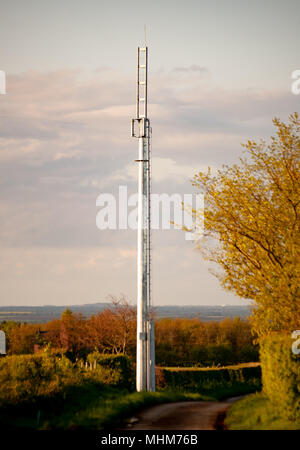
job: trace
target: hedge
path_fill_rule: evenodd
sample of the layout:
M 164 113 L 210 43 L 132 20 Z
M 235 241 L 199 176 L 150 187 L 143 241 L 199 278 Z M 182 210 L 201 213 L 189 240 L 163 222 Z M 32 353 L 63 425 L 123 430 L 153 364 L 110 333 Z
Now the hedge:
M 0 359 L 0 405 L 21 403 L 31 401 L 41 397 L 50 396 L 61 392 L 66 386 L 80 384 L 83 379 L 83 375 L 78 370 L 74 370 L 74 367 L 71 361 L 63 355 L 44 353 L 46 354 L 20 355 L 7 356 Z
M 125 388 L 131 391 L 134 387 L 135 379 L 135 375 L 133 366 L 131 361 L 129 357 L 125 355 L 110 355 L 102 354 L 96 351 L 88 355 L 87 360 L 91 365 L 94 368 L 91 372 L 91 377 L 97 381 L 98 380 L 106 384 L 117 386 L 121 388 Z
M 258 349 L 252 345 L 246 345 L 240 348 L 233 348 L 232 344 L 226 343 L 222 344 L 194 345 L 189 352 L 183 352 L 179 347 L 173 347 L 171 351 L 169 343 L 160 343 L 156 349 L 156 365 L 164 367 L 169 367 L 174 366 L 179 367 L 206 367 L 220 364 L 221 366 L 236 365 L 241 363 L 254 362 L 259 361 L 259 354 Z
M 31 355 L 17 355 L 7 356 L 0 359 L 0 407 L 18 404 L 42 402 L 47 398 L 54 397 L 58 398 L 57 393 L 60 397 L 64 398 L 68 390 L 76 386 L 83 386 L 91 383 L 95 383 L 100 387 L 104 385 L 128 389 L 132 389 L 134 385 L 134 371 L 130 360 L 126 356 L 120 355 L 102 355 L 96 352 L 89 355 L 88 358 L 90 364 L 89 368 L 94 370 L 87 370 L 79 364 L 77 365 L 73 363 L 64 354 L 48 351 Z M 93 364 L 97 360 L 97 365 Z
M 294 355 L 292 352 L 292 345 L 293 341 L 290 335 L 284 334 L 275 334 L 261 339 L 260 346 L 260 354 L 262 370 L 262 374 L 263 390 L 270 400 L 273 406 L 275 411 L 284 417 L 290 420 L 300 420 L 300 355 Z
M 230 367 L 211 369 L 179 369 L 157 368 L 156 373 L 157 383 L 157 387 L 161 389 L 171 389 L 183 391 L 198 392 L 212 391 L 217 388 L 230 388 L 238 385 L 251 386 L 254 388 L 259 389 L 261 385 L 261 369 L 259 365 L 254 366 L 240 367 Z

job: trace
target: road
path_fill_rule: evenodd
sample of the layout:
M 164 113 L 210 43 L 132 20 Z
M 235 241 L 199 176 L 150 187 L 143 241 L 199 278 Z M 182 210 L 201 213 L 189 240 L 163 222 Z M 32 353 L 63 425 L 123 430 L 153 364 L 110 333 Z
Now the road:
M 128 424 L 127 429 L 138 430 L 208 430 L 224 429 L 223 420 L 227 411 L 233 402 L 240 399 L 242 397 L 235 397 L 219 402 L 197 401 L 167 403 L 158 405 L 145 409 L 130 419 Z

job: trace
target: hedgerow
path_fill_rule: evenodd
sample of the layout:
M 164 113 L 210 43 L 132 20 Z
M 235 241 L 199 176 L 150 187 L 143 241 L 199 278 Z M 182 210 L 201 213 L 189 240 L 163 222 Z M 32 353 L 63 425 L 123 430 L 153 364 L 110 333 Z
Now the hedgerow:
M 62 354 L 61 355 L 46 353 L 45 354 L 23 355 L 18 355 L 8 356 L 0 360 L 0 383 L 1 387 L 0 394 L 0 404 L 15 404 L 30 401 L 40 397 L 50 396 L 59 393 L 68 385 L 75 385 L 81 383 L 83 379 L 83 375 L 79 370 L 75 370 L 71 361 Z
M 0 359 L 0 406 L 5 406 L 17 404 L 32 403 L 40 402 L 47 398 L 64 397 L 68 391 L 73 387 L 96 383 L 99 387 L 109 386 L 130 389 L 133 387 L 133 368 L 129 359 L 123 355 L 109 356 L 94 353 L 89 355 L 90 364 L 87 369 L 79 364 L 75 364 L 68 359 L 64 353 L 45 351 L 46 352 L 29 355 L 16 355 L 10 356 Z M 96 360 L 98 365 L 93 365 Z
M 206 369 L 179 369 L 157 368 L 156 372 L 158 388 L 184 391 L 189 392 L 209 392 L 218 389 L 230 389 L 239 387 L 243 387 L 243 389 L 251 391 L 259 390 L 261 386 L 261 370 L 260 366 L 254 366 L 250 367 L 246 367 Z
M 274 334 L 260 340 L 260 354 L 262 370 L 262 374 L 263 390 L 270 400 L 276 412 L 290 420 L 300 420 L 300 355 L 294 355 L 292 351 L 292 340 L 289 334 Z
M 87 360 L 90 364 L 92 369 L 90 373 L 90 377 L 95 380 L 114 386 L 131 390 L 134 388 L 135 372 L 132 363 L 129 357 L 125 355 L 108 355 L 102 354 L 96 351 L 88 355 Z

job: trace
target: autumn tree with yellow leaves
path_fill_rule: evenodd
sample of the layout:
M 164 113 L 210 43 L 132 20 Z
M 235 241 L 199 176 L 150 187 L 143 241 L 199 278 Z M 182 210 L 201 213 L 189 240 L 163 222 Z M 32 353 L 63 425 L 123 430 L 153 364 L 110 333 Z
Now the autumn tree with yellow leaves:
M 300 121 L 298 115 L 294 113 L 286 124 L 276 118 L 272 121 L 276 128 L 276 136 L 271 138 L 270 143 L 249 141 L 245 147 L 245 155 L 237 165 L 223 167 L 214 174 L 209 169 L 207 173 L 200 172 L 194 176 L 192 183 L 205 194 L 205 211 L 192 211 L 200 228 L 204 216 L 204 236 L 196 244 L 205 258 L 217 264 L 220 270 L 216 273 L 223 286 L 243 298 L 255 301 L 251 320 L 254 329 L 260 337 L 274 331 L 300 329 L 299 268 L 300 264 L 299 243 L 300 187 L 299 189 Z

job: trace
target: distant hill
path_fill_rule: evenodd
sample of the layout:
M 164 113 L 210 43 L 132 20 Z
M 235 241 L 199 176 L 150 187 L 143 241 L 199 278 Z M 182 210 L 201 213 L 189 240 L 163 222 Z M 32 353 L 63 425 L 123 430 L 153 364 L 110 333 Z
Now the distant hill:
M 59 318 L 65 309 L 68 308 L 74 312 L 81 313 L 87 318 L 110 306 L 110 303 L 94 303 L 94 304 L 54 306 L 50 305 L 40 306 L 4 306 L 0 307 L 0 322 L 10 320 L 32 323 L 40 323 L 47 322 L 51 320 Z M 229 305 L 220 306 L 218 305 L 210 306 L 206 305 L 192 306 L 155 306 L 155 311 L 158 318 L 198 318 L 204 321 L 219 321 L 227 317 L 231 318 L 236 317 L 244 318 L 250 315 L 250 307 L 246 305 L 241 305 L 237 306 Z

